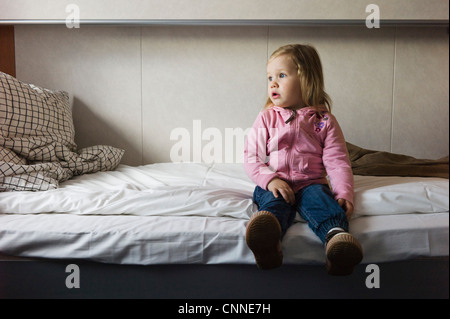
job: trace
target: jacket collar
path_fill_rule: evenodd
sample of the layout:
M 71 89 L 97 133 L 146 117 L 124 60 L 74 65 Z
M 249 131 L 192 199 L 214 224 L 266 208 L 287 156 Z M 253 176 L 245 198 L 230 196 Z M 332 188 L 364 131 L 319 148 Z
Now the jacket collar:
M 315 115 L 318 111 L 322 113 L 327 111 L 325 107 L 323 106 L 319 106 L 318 108 L 312 107 L 307 107 L 301 108 L 295 111 L 296 115 L 311 116 Z M 285 122 L 289 120 L 294 112 L 291 109 L 279 107 L 277 106 L 273 106 L 272 109 L 280 114 Z

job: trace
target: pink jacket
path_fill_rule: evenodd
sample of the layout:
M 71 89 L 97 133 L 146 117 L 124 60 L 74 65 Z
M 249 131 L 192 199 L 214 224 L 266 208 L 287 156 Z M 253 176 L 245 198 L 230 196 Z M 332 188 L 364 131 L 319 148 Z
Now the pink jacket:
M 336 199 L 343 198 L 353 203 L 353 176 L 343 133 L 335 117 L 323 108 L 318 111 L 310 106 L 295 111 L 278 107 L 272 107 L 262 111 L 256 119 L 252 128 L 247 137 L 244 154 L 244 168 L 249 177 L 259 186 L 266 190 L 268 184 L 274 177 L 278 177 L 289 183 L 295 192 L 311 184 L 327 184 L 327 174 Z

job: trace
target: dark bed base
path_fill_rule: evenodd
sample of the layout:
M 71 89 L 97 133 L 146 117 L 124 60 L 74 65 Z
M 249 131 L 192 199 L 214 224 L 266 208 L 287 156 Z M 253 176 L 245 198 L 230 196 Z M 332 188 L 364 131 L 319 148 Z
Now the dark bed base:
M 262 271 L 251 265 L 156 265 L 148 266 L 126 265 L 116 265 L 76 260 L 0 260 L 0 298 L 139 298 L 162 299 L 260 299 L 347 298 L 449 298 L 449 264 L 448 257 L 442 258 L 422 259 L 378 264 L 379 272 L 379 287 L 368 288 L 367 284 L 374 286 L 376 273 L 364 264 L 358 265 L 353 274 L 345 277 L 328 276 L 323 266 L 306 266 L 286 265 L 274 270 Z M 77 265 L 79 271 L 65 268 L 71 264 Z M 76 285 L 76 278 L 79 278 L 79 287 L 67 288 L 66 281 L 69 286 Z

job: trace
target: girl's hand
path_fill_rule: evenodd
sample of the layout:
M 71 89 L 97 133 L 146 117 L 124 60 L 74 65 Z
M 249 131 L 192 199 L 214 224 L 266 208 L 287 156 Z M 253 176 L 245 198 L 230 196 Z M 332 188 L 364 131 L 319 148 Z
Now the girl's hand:
M 293 205 L 295 204 L 295 194 L 291 187 L 290 187 L 288 183 L 278 178 L 273 178 L 269 183 L 267 187 L 268 190 L 272 192 L 275 198 L 278 198 L 279 193 L 281 195 L 288 204 Z
M 354 207 L 352 203 L 344 199 L 341 198 L 337 200 L 339 205 L 343 208 L 346 213 L 347 220 L 348 219 L 350 219 L 354 211 Z

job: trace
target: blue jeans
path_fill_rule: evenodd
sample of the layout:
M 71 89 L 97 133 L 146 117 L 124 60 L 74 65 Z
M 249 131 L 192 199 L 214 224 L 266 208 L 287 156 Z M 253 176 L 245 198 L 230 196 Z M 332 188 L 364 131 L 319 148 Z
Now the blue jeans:
M 343 209 L 334 198 L 328 185 L 316 184 L 312 184 L 302 189 L 295 194 L 296 201 L 295 205 L 288 204 L 280 194 L 277 199 L 272 192 L 265 190 L 258 186 L 254 189 L 253 199 L 258 207 L 259 211 L 268 211 L 274 214 L 280 223 L 283 237 L 287 229 L 293 224 L 297 211 L 323 243 L 325 243 L 326 234 L 331 228 L 340 227 L 348 232 L 348 221 Z

